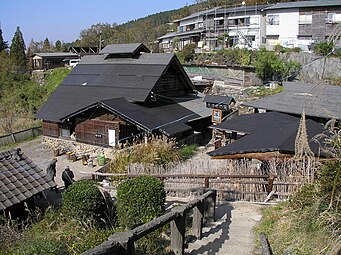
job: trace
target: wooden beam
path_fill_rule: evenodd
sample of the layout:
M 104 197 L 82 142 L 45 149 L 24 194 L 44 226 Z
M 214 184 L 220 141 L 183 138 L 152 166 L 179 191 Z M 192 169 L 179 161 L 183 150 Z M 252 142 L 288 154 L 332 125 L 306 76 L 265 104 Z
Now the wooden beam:
M 230 155 L 223 155 L 211 156 L 211 158 L 216 159 L 241 159 L 245 158 L 254 159 L 265 160 L 269 160 L 274 158 L 282 160 L 286 160 L 294 156 L 290 154 L 283 154 L 277 151 L 273 151 L 275 152 L 268 152 L 246 153 L 242 153 Z

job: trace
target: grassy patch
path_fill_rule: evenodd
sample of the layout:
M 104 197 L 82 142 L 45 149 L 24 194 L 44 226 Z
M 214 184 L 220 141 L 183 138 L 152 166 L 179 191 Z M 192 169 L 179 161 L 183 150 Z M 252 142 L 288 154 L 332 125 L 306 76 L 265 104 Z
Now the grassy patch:
M 277 94 L 284 91 L 284 87 L 283 86 L 279 86 L 276 88 L 275 89 L 267 88 L 265 86 L 261 86 L 259 87 L 251 88 L 245 91 L 249 96 L 256 97 L 264 97 L 272 95 Z
M 47 89 L 48 95 L 50 95 L 58 86 L 70 72 L 71 70 L 67 68 L 54 68 L 56 69 L 52 69 L 45 72 L 45 77 L 44 77 L 46 89 Z

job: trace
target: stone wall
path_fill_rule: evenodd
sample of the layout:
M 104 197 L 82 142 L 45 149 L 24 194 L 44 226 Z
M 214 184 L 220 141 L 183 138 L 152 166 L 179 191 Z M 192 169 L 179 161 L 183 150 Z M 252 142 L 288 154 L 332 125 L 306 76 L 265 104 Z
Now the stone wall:
M 320 56 L 312 53 L 302 52 L 299 53 L 286 53 L 282 54 L 282 57 L 289 60 L 294 61 L 300 62 L 303 68 L 297 78 L 301 81 L 304 82 L 315 84 L 327 83 L 326 79 L 336 77 L 341 77 L 341 58 L 331 57 L 326 57 Z
M 54 151 L 58 149 L 59 149 L 59 153 L 72 152 L 76 153 L 76 155 L 88 155 L 93 157 L 97 157 L 97 155 L 102 154 L 107 158 L 112 158 L 115 150 L 115 148 L 110 147 L 106 148 L 104 147 L 86 144 L 78 142 L 71 140 L 61 139 L 43 136 L 43 144 L 50 148 L 50 149 Z

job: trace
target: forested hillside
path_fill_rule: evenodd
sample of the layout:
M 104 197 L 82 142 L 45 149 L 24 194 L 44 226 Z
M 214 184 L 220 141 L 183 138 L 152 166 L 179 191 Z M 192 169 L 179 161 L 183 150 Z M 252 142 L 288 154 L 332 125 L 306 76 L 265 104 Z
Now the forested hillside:
M 158 44 L 154 42 L 158 39 L 157 38 L 171 31 L 176 31 L 176 26 L 171 23 L 175 20 L 185 17 L 193 13 L 207 9 L 213 8 L 219 6 L 233 7 L 234 6 L 240 6 L 242 1 L 231 0 L 225 1 L 227 0 L 195 0 L 193 4 L 176 10 L 172 10 L 155 14 L 139 19 L 131 21 L 121 25 L 104 23 L 93 24 L 91 27 L 80 32 L 80 39 L 70 44 L 77 46 L 99 46 L 100 36 L 101 34 L 102 43 L 102 47 L 108 44 L 117 43 L 125 43 L 140 42 L 144 44 L 154 51 L 158 51 Z M 246 5 L 251 5 L 265 3 L 287 2 L 286 0 L 278 1 L 274 0 L 270 1 L 262 0 L 244 0 Z

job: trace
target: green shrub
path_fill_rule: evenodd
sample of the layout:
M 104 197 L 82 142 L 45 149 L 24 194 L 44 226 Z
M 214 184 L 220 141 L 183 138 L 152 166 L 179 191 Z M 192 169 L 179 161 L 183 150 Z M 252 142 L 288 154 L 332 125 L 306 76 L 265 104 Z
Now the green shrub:
M 129 229 L 149 221 L 161 215 L 164 211 L 164 206 L 166 195 L 163 184 L 161 181 L 156 178 L 149 176 L 143 176 L 123 181 L 117 188 L 117 215 L 118 221 L 121 226 Z
M 193 145 L 187 145 L 181 146 L 179 150 L 182 160 L 185 160 L 190 158 L 195 155 L 196 152 L 198 147 L 196 144 L 191 144 Z
M 263 81 L 272 80 L 278 80 L 276 81 L 286 80 L 290 77 L 294 75 L 301 67 L 300 63 L 293 61 L 287 61 L 279 57 L 276 53 L 272 51 L 267 51 L 264 47 L 258 51 L 256 60 L 254 64 L 256 69 L 256 73 Z
M 326 55 L 332 52 L 334 46 L 333 42 L 329 42 L 325 41 L 327 42 L 321 42 L 315 45 L 313 48 L 314 53 L 322 55 Z
M 81 180 L 71 185 L 63 194 L 63 207 L 64 212 L 73 217 L 85 219 L 89 219 L 94 220 L 98 222 L 102 220 L 105 216 L 106 209 L 106 205 L 105 200 L 98 188 L 95 181 L 90 180 Z
M 184 59 L 185 62 L 189 62 L 193 60 L 195 52 L 196 44 L 189 44 L 185 45 L 182 51 L 182 52 Z

